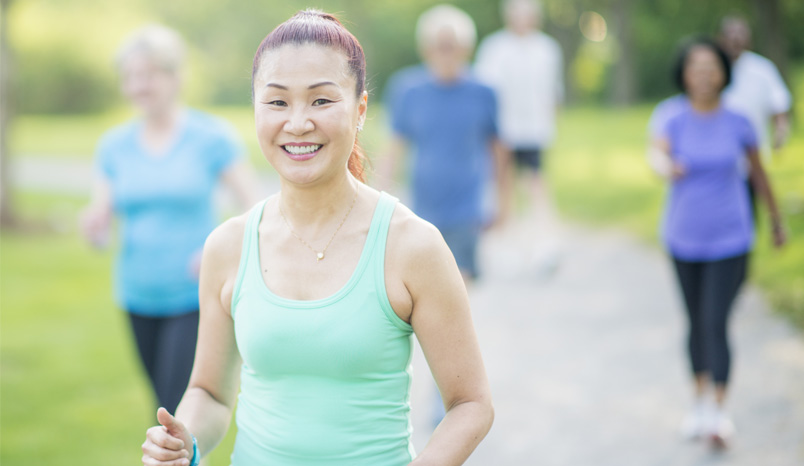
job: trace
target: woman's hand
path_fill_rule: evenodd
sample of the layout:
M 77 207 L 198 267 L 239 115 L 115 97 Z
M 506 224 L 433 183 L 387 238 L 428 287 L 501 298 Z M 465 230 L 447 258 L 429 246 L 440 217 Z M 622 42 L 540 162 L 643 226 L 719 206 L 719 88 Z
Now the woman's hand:
M 88 207 L 83 210 L 80 215 L 80 222 L 81 230 L 88 242 L 98 249 L 103 249 L 108 245 L 113 211 L 112 193 L 110 181 L 101 175 L 97 175 L 93 180 L 91 199 Z
M 686 168 L 681 164 L 675 161 L 672 161 L 670 167 L 669 173 L 670 179 L 674 181 L 678 180 L 682 178 L 686 175 Z
M 686 168 L 671 156 L 670 146 L 669 142 L 664 138 L 657 138 L 650 143 L 647 152 L 647 157 L 648 163 L 655 173 L 667 180 L 674 181 L 678 180 L 686 175 Z
M 192 460 L 193 452 L 193 445 L 192 436 L 184 424 L 173 416 L 164 408 L 159 408 L 157 412 L 157 419 L 160 425 L 149 428 L 146 433 L 146 440 L 142 446 L 143 455 L 142 460 L 144 466 L 160 465 L 165 466 L 188 466 Z
M 786 244 L 787 240 L 787 234 L 780 220 L 776 219 L 772 223 L 772 230 L 773 244 L 775 248 L 780 248 Z
M 103 249 L 108 245 L 110 233 L 111 215 L 110 209 L 92 206 L 84 210 L 80 216 L 80 224 L 83 235 L 92 246 L 98 249 Z

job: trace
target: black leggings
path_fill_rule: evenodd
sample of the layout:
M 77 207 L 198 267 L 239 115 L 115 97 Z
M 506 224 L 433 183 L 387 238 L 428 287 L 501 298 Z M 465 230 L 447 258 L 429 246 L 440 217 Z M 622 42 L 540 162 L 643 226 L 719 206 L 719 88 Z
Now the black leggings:
M 684 297 L 689 320 L 688 348 L 692 371 L 697 375 L 709 374 L 715 384 L 724 385 L 728 382 L 730 367 L 730 353 L 727 335 L 728 318 L 735 298 L 746 276 L 747 254 L 710 262 L 688 262 L 674 258 L 675 267 Z
M 173 414 L 187 387 L 194 359 L 199 321 L 199 311 L 194 311 L 176 316 L 155 318 L 140 316 L 129 312 L 130 320 L 141 360 L 150 380 L 159 404 Z

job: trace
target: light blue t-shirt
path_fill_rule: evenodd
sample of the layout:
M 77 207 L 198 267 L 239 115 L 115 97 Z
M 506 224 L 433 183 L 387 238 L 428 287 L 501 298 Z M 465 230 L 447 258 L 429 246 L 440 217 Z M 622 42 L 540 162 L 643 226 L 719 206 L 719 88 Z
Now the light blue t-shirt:
M 138 120 L 126 123 L 107 132 L 100 141 L 96 156 L 97 167 L 110 183 L 114 210 L 120 220 L 120 241 L 116 264 L 115 293 L 119 305 L 124 309 L 139 315 L 159 317 L 175 315 L 199 309 L 198 280 L 192 264 L 199 259 L 206 238 L 218 222 L 211 197 L 222 172 L 243 153 L 243 149 L 233 130 L 219 119 L 194 110 L 186 110 L 176 139 L 165 154 L 149 154 L 140 141 L 144 123 Z
M 391 115 L 393 131 L 414 145 L 412 169 L 413 205 L 416 214 L 440 228 L 484 222 L 483 196 L 493 171 L 490 149 L 491 143 L 498 135 L 496 98 L 492 89 L 480 83 L 467 74 L 452 83 L 439 82 L 431 75 L 412 68 L 402 92 L 391 94 Z
M 747 185 L 741 168 L 749 150 L 757 148 L 757 136 L 748 119 L 722 107 L 710 113 L 700 113 L 687 106 L 668 119 L 658 133 L 669 141 L 671 157 L 684 167 L 685 175 L 672 182 L 665 212 L 663 235 L 668 250 L 676 258 L 689 261 L 710 261 L 728 258 L 749 252 L 753 241 L 753 221 Z

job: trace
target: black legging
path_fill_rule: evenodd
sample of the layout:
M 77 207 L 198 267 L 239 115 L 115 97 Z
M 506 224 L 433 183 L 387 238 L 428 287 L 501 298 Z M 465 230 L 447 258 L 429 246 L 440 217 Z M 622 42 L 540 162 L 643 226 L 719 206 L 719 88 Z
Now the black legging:
M 194 359 L 199 321 L 199 311 L 194 311 L 172 317 L 154 318 L 141 316 L 131 313 L 129 315 L 140 357 L 150 380 L 160 406 L 164 407 L 173 414 L 187 387 Z
M 710 262 L 689 262 L 674 258 L 675 267 L 686 305 L 689 321 L 689 355 L 693 372 L 697 375 L 709 374 L 715 383 L 725 385 L 728 381 L 730 366 L 730 353 L 727 335 L 728 318 L 735 298 L 746 276 L 747 254 Z

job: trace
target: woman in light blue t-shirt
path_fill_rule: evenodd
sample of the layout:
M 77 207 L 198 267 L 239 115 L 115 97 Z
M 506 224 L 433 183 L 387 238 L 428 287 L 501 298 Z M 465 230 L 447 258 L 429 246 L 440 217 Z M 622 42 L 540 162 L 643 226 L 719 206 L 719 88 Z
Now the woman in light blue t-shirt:
M 213 191 L 220 180 L 232 186 L 245 205 L 252 200 L 255 183 L 241 158 L 242 146 L 231 130 L 222 121 L 197 111 L 184 108 L 179 99 L 181 87 L 182 41 L 174 31 L 160 26 L 149 26 L 135 32 L 119 51 L 117 62 L 122 92 L 139 114 L 138 118 L 109 130 L 98 143 L 94 187 L 90 204 L 82 218 L 84 234 L 94 246 L 102 247 L 108 244 L 112 217 L 119 219 L 119 247 L 115 270 L 115 294 L 118 305 L 128 313 L 140 356 L 160 405 L 175 409 L 187 385 L 193 361 L 198 323 L 198 279 L 201 251 L 206 237 L 218 223 L 213 207 Z
M 731 362 L 727 330 L 728 318 L 734 301 L 745 278 L 748 254 L 752 248 L 754 219 L 745 176 L 746 166 L 750 171 L 750 182 L 767 205 L 772 224 L 774 245 L 781 246 L 785 241 L 780 216 L 757 150 L 757 137 L 748 119 L 722 107 L 720 96 L 730 77 L 730 64 L 725 54 L 712 40 L 696 39 L 682 47 L 676 67 L 676 82 L 687 99 L 676 99 L 660 106 L 657 112 L 673 113 L 666 115 L 654 115 L 652 122 L 654 137 L 651 156 L 656 170 L 670 180 L 662 234 L 667 251 L 673 260 L 687 310 L 689 325 L 688 345 L 690 364 L 694 376 L 696 404 L 682 425 L 682 434 L 688 438 L 709 437 L 717 447 L 724 447 L 734 428 L 724 409 Z

